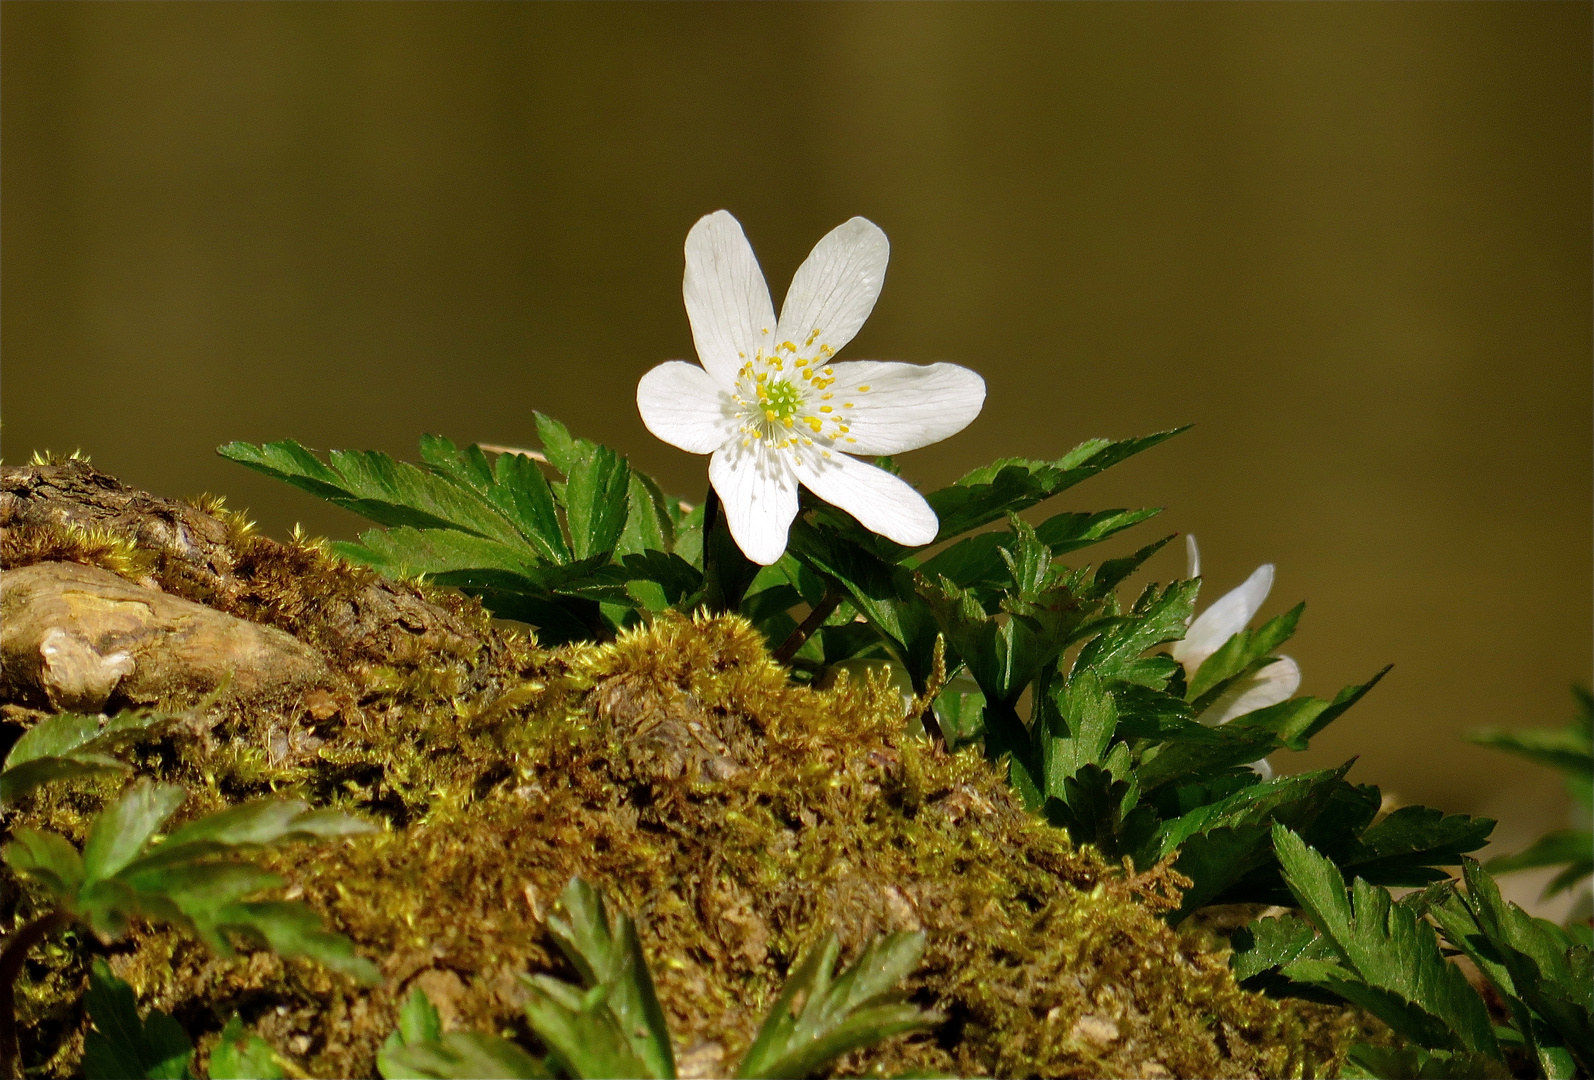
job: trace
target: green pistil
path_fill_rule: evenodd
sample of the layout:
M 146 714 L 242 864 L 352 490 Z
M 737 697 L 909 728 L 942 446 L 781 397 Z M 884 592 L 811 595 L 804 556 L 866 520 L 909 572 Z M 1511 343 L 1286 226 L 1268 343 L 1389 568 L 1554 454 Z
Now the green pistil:
M 759 406 L 764 412 L 765 420 L 790 427 L 801 404 L 801 394 L 796 386 L 784 380 L 774 380 L 759 386 Z

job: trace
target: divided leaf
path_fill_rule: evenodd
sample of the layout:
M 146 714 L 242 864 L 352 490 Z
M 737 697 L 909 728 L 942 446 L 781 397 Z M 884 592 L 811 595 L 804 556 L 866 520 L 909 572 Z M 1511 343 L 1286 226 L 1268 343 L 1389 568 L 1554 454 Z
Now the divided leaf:
M 835 934 L 827 935 L 793 970 L 754 1041 L 742 1058 L 736 1075 L 741 1078 L 803 1078 L 837 1056 L 898 1034 L 930 1026 L 940 1018 L 901 1000 L 897 984 L 911 972 L 924 948 L 924 933 L 896 933 L 871 942 L 843 974 L 831 980 L 839 949 Z

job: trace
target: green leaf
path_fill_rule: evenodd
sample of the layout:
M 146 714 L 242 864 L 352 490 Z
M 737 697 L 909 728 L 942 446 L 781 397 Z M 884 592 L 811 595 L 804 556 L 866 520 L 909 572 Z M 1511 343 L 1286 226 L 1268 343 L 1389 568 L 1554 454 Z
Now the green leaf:
M 616 550 L 621 556 L 648 551 L 671 552 L 674 545 L 674 527 L 668 509 L 668 500 L 651 476 L 632 470 L 629 479 L 629 511 Z
M 1339 1074 L 1345 1080 L 1507 1080 L 1512 1074 L 1501 1062 L 1487 1054 L 1428 1050 L 1410 1046 L 1395 1048 L 1360 1043 L 1352 1047 Z
M 573 437 L 562 423 L 539 412 L 534 412 L 534 418 L 544 453 L 551 465 L 565 475 L 570 474 L 582 458 L 596 445 L 586 440 Z
M 1083 647 L 1074 666 L 1075 671 L 1090 670 L 1103 678 L 1123 678 L 1129 681 L 1142 681 L 1133 677 L 1136 663 L 1145 651 L 1160 644 L 1181 638 L 1192 612 L 1200 581 L 1182 581 L 1168 585 L 1159 592 L 1148 591 L 1132 610 L 1129 617 L 1110 626 Z
M 1000 552 L 1010 541 L 1010 533 L 988 532 L 969 536 L 948 547 L 918 567 L 919 571 L 932 579 L 943 576 L 963 587 L 998 585 L 1003 580 L 1005 568 Z M 1035 527 L 1035 536 L 1047 546 L 1054 557 L 1084 548 L 1112 536 L 1161 512 L 1161 507 L 1136 510 L 1109 510 L 1091 514 L 1070 512 L 1057 515 Z
M 440 1015 L 422 989 L 417 985 L 400 1007 L 396 1034 L 401 1044 L 405 1045 L 438 1040 L 443 1035 Z
M 382 976 L 374 963 L 355 954 L 353 944 L 346 936 L 323 930 L 320 916 L 303 904 L 290 901 L 261 901 L 224 905 L 213 914 L 214 923 L 220 930 L 235 932 L 264 943 L 284 957 L 306 957 L 367 985 L 378 985 Z
M 163 714 L 142 710 L 124 712 L 112 717 L 61 714 L 41 720 L 19 738 L 7 756 L 0 777 L 0 805 L 9 805 L 27 791 L 46 782 L 129 771 L 129 766 L 108 754 L 149 734 L 151 729 L 171 719 Z
M 1346 687 L 1330 702 L 1310 697 L 1293 699 L 1237 717 L 1224 726 L 1242 731 L 1266 730 L 1275 733 L 1282 745 L 1293 750 L 1306 750 L 1310 739 L 1354 705 L 1385 676 L 1391 667 L 1386 667 L 1364 684 Z
M 560 948 L 582 976 L 587 988 L 604 987 L 606 1003 L 627 1039 L 632 1053 L 645 1065 L 647 1075 L 663 1080 L 676 1076 L 670 1036 L 632 920 L 618 911 L 611 919 L 599 894 L 584 881 L 574 877 L 560 896 L 561 913 L 549 917 L 548 927 Z
M 263 799 L 241 804 L 206 816 L 178 829 L 167 837 L 163 846 L 177 847 L 203 841 L 231 846 L 263 846 L 289 841 L 350 836 L 371 833 L 376 829 L 370 824 L 337 811 L 308 809 L 307 804 L 297 800 Z
M 1442 956 L 1434 930 L 1407 906 L 1393 904 L 1387 891 L 1357 878 L 1350 896 L 1338 869 L 1280 824 L 1273 825 L 1273 843 L 1288 886 L 1300 906 L 1337 953 L 1337 961 L 1300 959 L 1282 968 L 1285 977 L 1333 991 L 1374 1014 L 1400 1034 L 1426 1048 L 1500 1055 L 1486 1006 L 1462 973 Z
M 831 981 L 839 947 L 834 934 L 829 935 L 794 968 L 754 1041 L 741 1060 L 736 1075 L 741 1078 L 802 1078 L 839 1056 L 898 1034 L 930 1026 L 940 1018 L 902 1001 L 898 983 L 913 971 L 926 942 L 923 933 L 898 933 L 870 942 L 850 968 Z
M 1495 825 L 1494 819 L 1444 814 L 1436 809 L 1419 806 L 1398 808 L 1366 831 L 1357 842 L 1339 854 L 1338 861 L 1346 871 L 1376 884 L 1395 885 L 1420 885 L 1447 876 L 1433 867 L 1459 865 L 1463 854 L 1483 847 Z
M 1005 458 L 969 473 L 950 486 L 928 494 L 926 498 L 940 520 L 937 543 L 1039 503 L 1186 429 L 1182 428 L 1116 442 L 1104 439 L 1090 440 L 1053 462 Z
M 1303 959 L 1323 960 L 1332 958 L 1334 950 L 1311 922 L 1294 915 L 1256 919 L 1234 935 L 1230 966 L 1236 980 L 1243 982 Z
M 471 488 L 377 452 L 331 451 L 328 465 L 292 439 L 257 446 L 237 441 L 217 448 L 221 456 L 288 483 L 382 525 L 459 530 L 511 544 L 519 543 L 521 536 L 503 515 Z
M 61 835 L 18 826 L 13 833 L 14 839 L 3 848 L 3 859 L 18 875 L 35 881 L 48 890 L 58 903 L 69 908 L 73 907 L 84 878 L 83 862 L 76 848 Z
M 590 450 L 573 463 L 568 472 L 565 490 L 565 507 L 572 552 L 577 560 L 606 556 L 614 550 L 626 523 L 629 511 L 630 470 L 625 460 L 609 447 L 592 444 Z
M 512 1042 L 496 1036 L 471 1032 L 451 1032 L 436 1039 L 384 1049 L 378 1054 L 378 1067 L 385 1080 L 512 1080 L 538 1080 L 552 1075 L 542 1063 Z
M 167 1080 L 190 1080 L 191 1042 L 174 1019 L 154 1009 L 140 1021 L 132 988 L 112 973 L 104 961 L 96 956 L 92 965 L 90 987 L 83 1000 L 94 1028 L 85 1034 L 82 1068 L 86 1080 L 125 1080 L 139 1078 Z
M 1578 945 L 1552 923 L 1529 916 L 1517 905 L 1504 902 L 1493 879 L 1472 859 L 1463 861 L 1463 872 L 1476 922 L 1496 953 L 1501 965 L 1508 971 L 1518 997 L 1557 1031 L 1585 1073 L 1594 1071 L 1594 960 L 1588 948 Z
M 1571 863 L 1583 866 L 1582 873 L 1594 872 L 1594 833 L 1586 829 L 1567 829 L 1548 833 L 1521 852 L 1494 857 L 1483 865 L 1493 875 L 1520 870 Z
M 540 1040 L 548 1047 L 552 1059 L 568 1075 L 583 1078 L 630 1077 L 661 1079 L 637 1053 L 631 1040 L 604 996 L 605 986 L 594 986 L 589 994 L 583 996 L 572 987 L 546 976 L 536 976 L 526 982 L 530 993 L 524 1008 L 528 1021 Z
M 84 880 L 89 883 L 112 877 L 134 860 L 154 834 L 187 796 L 180 786 L 155 783 L 148 779 L 141 779 L 127 789 L 117 801 L 98 815 L 90 828 L 83 852 Z
M 209 1068 L 209 1080 L 281 1080 L 285 1075 L 268 1043 L 257 1034 L 246 1032 L 238 1014 L 234 1013 L 223 1030 L 219 1041 L 210 1053 Z
M 1574 774 L 1586 775 L 1594 770 L 1594 753 L 1589 736 L 1574 726 L 1563 729 L 1526 729 L 1510 731 L 1497 729 L 1482 729 L 1466 734 L 1467 741 L 1506 751 L 1534 762 Z

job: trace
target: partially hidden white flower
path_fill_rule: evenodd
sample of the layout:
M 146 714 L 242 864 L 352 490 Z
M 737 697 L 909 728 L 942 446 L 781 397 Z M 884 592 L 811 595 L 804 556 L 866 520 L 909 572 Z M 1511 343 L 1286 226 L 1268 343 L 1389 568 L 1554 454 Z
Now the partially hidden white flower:
M 798 504 L 798 484 L 854 516 L 864 527 L 906 546 L 928 544 L 938 533 L 938 519 L 923 497 L 904 481 L 848 454 L 886 455 L 930 445 L 961 430 L 979 414 L 986 393 L 980 375 L 952 363 L 921 365 L 875 361 L 834 362 L 833 356 L 856 334 L 876 303 L 888 261 L 889 242 L 878 226 L 856 216 L 824 236 L 795 274 L 777 321 L 762 271 L 737 220 L 724 210 L 700 218 L 688 234 L 683 292 L 700 365 L 669 361 L 645 373 L 637 388 L 637 405 L 645 425 L 657 437 L 689 452 L 712 455 L 708 472 L 734 539 L 751 561 L 767 565 L 781 558 Z
M 1172 644 L 1172 657 L 1184 667 L 1187 678 L 1193 679 L 1203 662 L 1235 634 L 1246 628 L 1266 599 L 1274 579 L 1274 565 L 1265 563 L 1250 575 L 1243 584 L 1218 599 L 1191 622 L 1183 639 Z M 1209 726 L 1222 725 L 1238 717 L 1288 700 L 1300 686 L 1301 674 L 1298 664 L 1290 657 L 1279 655 L 1254 673 L 1238 681 L 1196 718 Z M 1188 578 L 1200 577 L 1200 556 L 1195 537 L 1187 534 Z M 1273 773 L 1265 760 L 1252 764 L 1266 779 Z

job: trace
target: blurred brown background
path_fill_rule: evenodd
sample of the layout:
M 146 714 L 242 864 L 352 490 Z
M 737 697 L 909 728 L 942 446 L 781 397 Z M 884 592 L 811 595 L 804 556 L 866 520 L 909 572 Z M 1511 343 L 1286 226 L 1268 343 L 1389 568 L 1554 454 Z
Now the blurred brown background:
M 1586 3 L 1053 5 L 48 4 L 11 1 L 3 18 L 3 429 L 6 460 L 79 446 L 125 480 L 167 495 L 222 491 L 279 535 L 296 519 L 325 534 L 350 536 L 356 520 L 211 455 L 219 442 L 283 438 L 411 456 L 420 433 L 525 445 L 537 408 L 621 449 L 683 496 L 701 493 L 704 463 L 651 440 L 633 409 L 634 381 L 655 362 L 691 354 L 679 289 L 684 235 L 698 215 L 725 206 L 742 220 L 780 297 L 794 267 L 823 231 L 858 213 L 889 232 L 895 256 L 877 312 L 846 356 L 966 363 L 989 381 L 987 411 L 966 434 L 904 460 L 910 478 L 934 486 L 1000 453 L 1053 457 L 1089 435 L 1125 436 L 1194 421 L 1192 432 L 1065 496 L 1054 509 L 1166 504 L 1161 526 L 1201 536 L 1211 599 L 1267 559 L 1279 565 L 1270 614 L 1304 597 L 1309 612 L 1290 650 L 1322 697 L 1393 662 L 1391 677 L 1288 769 L 1363 756 L 1354 774 L 1416 802 L 1505 815 L 1508 840 L 1560 822 L 1566 803 L 1549 773 L 1458 741 L 1467 727 L 1560 724 L 1570 712 L 1566 684 L 1589 677 L 1591 646 L 1590 6 Z M 1175 545 L 1153 567 L 1164 579 L 1183 570 Z

